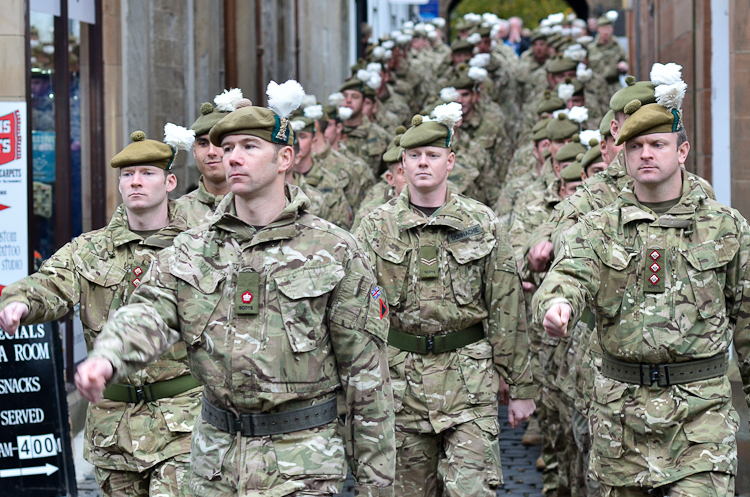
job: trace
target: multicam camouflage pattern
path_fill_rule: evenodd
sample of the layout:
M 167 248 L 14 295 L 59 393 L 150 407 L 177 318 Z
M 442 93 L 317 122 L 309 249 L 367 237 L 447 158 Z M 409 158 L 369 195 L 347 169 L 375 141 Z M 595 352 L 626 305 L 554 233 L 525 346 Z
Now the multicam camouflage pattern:
M 530 235 L 534 230 L 548 219 L 555 206 L 562 200 L 560 193 L 561 181 L 557 178 L 547 185 L 547 189 L 542 194 L 532 199 L 528 204 L 517 203 L 514 209 L 512 225 L 508 233 L 513 250 L 516 257 L 519 262 L 523 262 L 523 249 Z
M 605 79 L 607 84 L 607 89 L 610 96 L 622 88 L 619 78 L 620 72 L 617 65 L 621 62 L 627 62 L 627 57 L 623 47 L 619 43 L 616 38 L 612 37 L 608 43 L 602 44 L 598 34 L 595 41 L 588 46 L 588 63 L 594 73 L 599 75 Z
M 357 156 L 364 161 L 370 166 L 373 175 L 378 175 L 381 163 L 382 156 L 385 152 L 390 141 L 390 136 L 386 131 L 363 115 L 362 120 L 360 125 L 355 127 L 344 126 L 343 132 L 345 136 L 344 142 L 348 151 Z
M 304 175 L 306 183 L 322 194 L 325 200 L 326 210 L 326 215 L 325 219 L 339 226 L 348 230 L 353 222 L 353 211 L 348 201 L 345 193 L 339 182 L 339 178 L 332 172 L 324 168 L 321 162 L 314 159 L 311 169 Z
M 138 472 L 132 471 L 113 471 L 97 467 L 94 468 L 96 480 L 99 486 L 102 497 L 128 497 L 159 496 L 190 497 L 194 495 L 190 487 L 190 453 L 184 453 L 157 464 L 149 471 Z
M 694 177 L 683 173 L 683 192 L 679 203 L 660 218 L 637 201 L 629 181 L 613 205 L 590 213 L 565 235 L 563 248 L 534 300 L 536 322 L 541 322 L 547 309 L 557 301 L 571 304 L 573 324 L 578 320 L 588 300 L 595 306 L 598 338 L 602 351 L 620 360 L 637 363 L 662 364 L 710 357 L 727 352 L 734 330 L 746 330 L 748 322 L 750 227 L 739 213 L 710 199 L 708 193 Z M 739 421 L 731 402 L 731 389 L 726 376 L 663 388 L 657 386 L 645 387 L 622 383 L 597 374 L 589 414 L 593 439 L 591 470 L 597 480 L 609 486 L 663 486 L 695 473 L 711 471 L 735 474 L 737 465 L 735 435 Z M 645 270 L 653 262 L 649 256 L 655 248 L 663 254 L 665 292 L 645 293 Z M 734 338 L 744 384 L 750 384 L 749 342 L 742 332 Z
M 370 296 L 376 285 L 365 255 L 347 232 L 306 212 L 308 200 L 296 187 L 286 185 L 287 206 L 277 219 L 259 231 L 236 218 L 233 193 L 224 198 L 211 225 L 176 237 L 173 247 L 161 252 L 127 306 L 118 311 L 97 340 L 92 357 L 104 357 L 112 362 L 118 375 L 137 369 L 160 355 L 174 343 L 186 342 L 192 374 L 204 384 L 206 400 L 230 412 L 272 412 L 309 406 L 338 394 L 345 424 L 338 439 L 331 425 L 286 435 L 259 437 L 238 437 L 219 431 L 199 419 L 194 430 L 191 485 L 200 494 L 225 492 L 225 482 L 237 482 L 248 496 L 269 492 L 281 496 L 296 490 L 328 488 L 340 491 L 346 474 L 341 439 L 351 443 L 351 464 L 358 492 L 392 496 L 395 459 L 392 393 L 387 371 L 385 343 L 389 320 L 381 318 L 380 304 Z M 238 288 L 244 272 L 258 273 L 258 315 L 239 315 L 235 300 L 251 288 Z
M 503 186 L 507 185 L 508 182 L 514 179 L 525 175 L 537 169 L 537 160 L 534 154 L 534 142 L 529 139 L 526 145 L 522 146 L 515 151 L 509 164 Z
M 128 228 L 127 214 L 123 204 L 119 206 L 107 227 L 81 235 L 63 247 L 44 263 L 38 272 L 3 289 L 1 307 L 11 302 L 24 302 L 31 310 L 21 324 L 41 323 L 63 318 L 76 304 L 80 304 L 80 313 L 87 349 L 91 350 L 106 321 L 122 307 L 136 288 L 135 280 L 143 280 L 143 273 L 139 278 L 137 268 L 145 273 L 159 251 L 171 245 L 174 238 L 186 228 L 187 214 L 174 202 L 169 203 L 170 225 L 144 240 Z M 171 458 L 190 452 L 190 439 L 193 423 L 200 411 L 201 388 L 195 388 L 178 396 L 149 403 L 128 403 L 105 400 L 88 407 L 83 457 L 99 468 L 114 471 L 143 471 Z M 150 362 L 120 378 L 117 382 L 136 386 L 179 377 L 190 373 L 184 344 L 177 344 L 156 361 Z
M 390 135 L 394 135 L 397 127 L 403 124 L 403 120 L 401 120 L 397 114 L 385 107 L 382 101 L 376 97 L 375 105 L 376 105 L 375 115 L 373 121 Z
M 308 198 L 309 204 L 306 209 L 312 215 L 331 221 L 331 217 L 330 210 L 326 202 L 326 198 L 319 190 L 308 183 L 304 175 L 293 171 L 291 184 L 298 187 Z
M 523 310 L 524 303 L 514 259 L 505 233 L 499 230 L 495 217 L 485 206 L 449 190 L 446 204 L 429 218 L 410 209 L 408 186 L 399 197 L 378 208 L 363 220 L 356 234 L 368 253 L 379 284 L 388 296 L 391 327 L 405 333 L 424 335 L 462 330 L 478 323 L 484 323 L 486 339 L 455 351 L 436 355 L 411 354 L 389 346 L 389 362 L 393 379 L 398 428 L 436 434 L 475 418 L 496 413 L 498 376 L 493 371 L 503 376 L 509 385 L 512 398 L 531 398 L 534 394 L 528 362 L 528 341 Z M 420 247 L 436 247 L 439 277 L 419 280 Z M 432 376 L 429 381 L 421 381 L 423 373 Z M 407 386 L 405 378 L 407 371 L 411 380 Z M 427 406 L 421 399 L 429 399 Z
M 384 204 L 395 197 L 395 188 L 391 186 L 384 179 L 380 181 L 369 190 L 365 198 L 361 204 L 355 216 L 352 226 L 353 233 L 358 228 L 361 223 L 362 219 L 368 215 L 378 207 Z
M 175 201 L 187 215 L 187 229 L 194 228 L 206 223 L 213 214 L 225 195 L 216 195 L 209 193 L 206 189 L 202 175 L 197 189 L 184 195 Z
M 410 208 L 408 185 L 399 197 L 380 207 L 364 218 L 356 233 L 366 250 L 379 283 L 389 298 L 391 328 L 405 333 L 424 336 L 459 331 L 483 323 L 486 338 L 456 350 L 443 353 L 422 355 L 388 346 L 388 359 L 393 387 L 399 445 L 404 441 L 404 433 L 431 434 L 433 444 L 447 443 L 455 430 L 454 452 L 446 450 L 447 463 L 441 462 L 441 481 L 452 496 L 472 488 L 471 495 L 494 494 L 501 478 L 497 438 L 480 435 L 465 425 L 471 422 L 488 432 L 492 423 L 497 427 L 498 394 L 500 374 L 509 385 L 511 398 L 533 398 L 534 390 L 529 363 L 529 350 L 522 290 L 507 237 L 488 208 L 449 189 L 445 205 L 428 218 Z M 397 465 L 397 488 L 406 495 L 412 484 L 424 484 L 428 479 L 410 483 L 414 464 L 430 468 L 428 455 L 437 451 L 406 453 L 402 444 L 398 451 L 402 464 Z M 479 456 L 480 461 L 470 461 L 470 456 L 464 453 L 469 443 L 480 444 L 489 437 L 492 441 Z M 437 264 L 439 276 L 429 279 L 420 278 L 420 264 Z M 435 247 L 437 258 L 432 262 L 420 260 L 420 247 Z M 488 459 L 488 452 L 498 457 Z M 476 494 L 481 488 L 488 491 Z
M 344 191 L 347 200 L 353 211 L 356 211 L 364 197 L 366 191 L 375 181 L 372 171 L 361 159 L 351 159 L 343 154 L 332 149 L 329 144 L 321 154 L 313 154 L 313 162 L 319 162 L 322 167 L 331 172 L 338 178 L 339 184 Z
M 387 110 L 395 114 L 401 124 L 408 123 L 412 115 L 411 109 L 405 98 L 394 90 L 392 84 L 386 84 L 385 93 L 381 100 L 383 107 Z

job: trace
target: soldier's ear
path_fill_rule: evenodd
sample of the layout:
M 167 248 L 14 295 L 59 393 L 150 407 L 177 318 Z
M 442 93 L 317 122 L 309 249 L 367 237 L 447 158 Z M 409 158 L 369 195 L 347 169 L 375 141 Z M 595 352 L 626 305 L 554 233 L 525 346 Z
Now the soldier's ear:
M 171 172 L 166 172 L 165 170 L 165 181 L 166 189 L 167 193 L 171 192 L 176 188 L 177 184 L 177 179 L 175 174 Z

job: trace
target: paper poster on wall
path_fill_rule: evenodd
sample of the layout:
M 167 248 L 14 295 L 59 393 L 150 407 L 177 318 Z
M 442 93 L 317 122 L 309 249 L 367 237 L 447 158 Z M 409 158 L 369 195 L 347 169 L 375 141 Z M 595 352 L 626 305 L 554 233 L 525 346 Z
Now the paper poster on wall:
M 2 288 L 28 275 L 28 237 L 27 146 L 26 124 L 27 112 L 25 102 L 0 102 L 0 293 Z

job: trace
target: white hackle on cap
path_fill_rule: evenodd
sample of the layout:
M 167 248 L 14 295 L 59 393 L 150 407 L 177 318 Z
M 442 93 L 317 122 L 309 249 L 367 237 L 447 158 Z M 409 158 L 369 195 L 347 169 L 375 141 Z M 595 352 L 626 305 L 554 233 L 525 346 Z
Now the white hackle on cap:
M 585 49 L 579 44 L 574 44 L 565 49 L 563 53 L 563 57 L 571 59 L 577 62 L 582 62 L 586 59 L 587 53 Z
M 378 73 L 382 72 L 382 65 L 379 63 L 369 63 L 365 69 L 371 73 Z
M 164 127 L 164 142 L 177 150 L 190 150 L 195 140 L 195 131 L 168 122 Z
M 306 124 L 304 121 L 298 120 L 292 120 L 291 122 L 291 126 L 293 130 L 293 131 L 298 132 L 305 128 Z
M 548 19 L 550 23 L 554 24 L 558 24 L 562 23 L 565 19 L 565 17 L 564 13 L 560 12 L 561 13 L 551 14 L 546 18 Z
M 473 67 L 488 67 L 490 60 L 490 54 L 486 53 L 477 54 L 472 57 L 469 61 L 469 65 Z
M 226 90 L 220 94 L 215 96 L 214 101 L 217 109 L 222 112 L 231 112 L 235 111 L 237 102 L 243 98 L 242 90 L 237 88 Z
M 361 81 L 366 82 L 370 77 L 370 72 L 365 69 L 359 69 L 356 74 L 356 78 Z
M 328 100 L 329 105 L 336 107 L 340 106 L 344 101 L 345 99 L 344 94 L 340 92 L 336 92 L 329 95 Z
M 432 24 L 436 26 L 437 28 L 441 29 L 445 26 L 446 22 L 445 18 L 440 17 L 436 17 L 431 20 Z
M 371 73 L 368 80 L 366 80 L 366 85 L 370 88 L 377 91 L 380 87 L 382 82 L 382 76 L 377 72 Z
M 487 77 L 489 72 L 485 69 L 480 67 L 470 67 L 468 73 L 468 77 L 474 81 L 478 83 L 484 81 Z
M 373 57 L 377 60 L 383 60 L 384 55 L 386 50 L 383 46 L 375 46 L 372 52 Z
M 324 113 L 322 105 L 310 105 L 312 106 L 305 107 L 303 113 L 304 116 L 309 119 L 316 120 L 322 118 Z
M 299 108 L 305 96 L 304 88 L 296 81 L 289 80 L 280 85 L 273 81 L 268 84 L 266 94 L 268 98 L 268 108 L 281 118 L 288 118 L 295 110 Z
M 478 33 L 473 33 L 473 34 L 469 36 L 466 40 L 468 42 L 474 45 L 480 44 L 482 36 Z
M 576 71 L 576 76 L 578 80 L 585 83 L 591 80 L 593 76 L 593 70 L 589 68 L 582 62 L 578 64 Z
M 601 142 L 602 137 L 599 130 L 582 130 L 579 134 L 580 143 L 588 148 L 592 148 L 590 146 L 590 141 L 594 138 L 597 142 Z
M 338 107 L 337 112 L 340 120 L 342 121 L 346 121 L 350 119 L 353 114 L 353 110 L 351 108 L 347 107 Z
M 619 17 L 619 16 L 618 12 L 614 10 L 609 10 L 611 11 L 606 12 L 605 16 L 610 22 L 615 23 Z
M 317 104 L 317 98 L 313 95 L 305 95 L 300 106 L 303 109 Z
M 669 63 L 665 64 L 655 63 L 652 67 L 650 74 L 650 81 L 656 86 L 664 84 L 669 85 L 677 83 L 682 81 L 682 76 L 681 74 L 682 66 L 674 63 Z
M 452 102 L 456 102 L 460 97 L 460 95 L 457 90 L 453 87 L 446 87 L 440 90 L 440 99 L 444 102 L 448 103 Z
M 462 118 L 462 105 L 458 101 L 436 106 L 433 112 L 436 121 L 452 130 L 455 126 Z
M 687 89 L 687 84 L 680 80 L 679 82 L 667 85 L 665 84 L 660 85 L 655 88 L 655 92 L 656 102 L 665 108 L 678 110 L 680 109 Z
M 575 92 L 575 85 L 562 83 L 558 87 L 558 97 L 564 101 L 564 102 L 568 102 L 573 96 Z
M 568 115 L 569 119 L 578 123 L 581 124 L 588 120 L 588 111 L 586 107 L 580 106 L 575 106 L 570 109 Z
M 477 23 L 481 22 L 482 18 L 479 14 L 472 13 L 468 13 L 463 16 L 465 20 L 476 24 Z

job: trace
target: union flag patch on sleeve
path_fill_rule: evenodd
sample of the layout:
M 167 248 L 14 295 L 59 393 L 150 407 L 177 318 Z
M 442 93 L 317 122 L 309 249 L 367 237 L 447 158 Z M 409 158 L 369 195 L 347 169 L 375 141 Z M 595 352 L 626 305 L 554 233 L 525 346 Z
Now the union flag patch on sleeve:
M 375 300 L 379 299 L 382 293 L 381 294 L 381 290 L 379 286 L 375 286 L 375 288 L 371 291 L 371 295 L 374 300 Z

